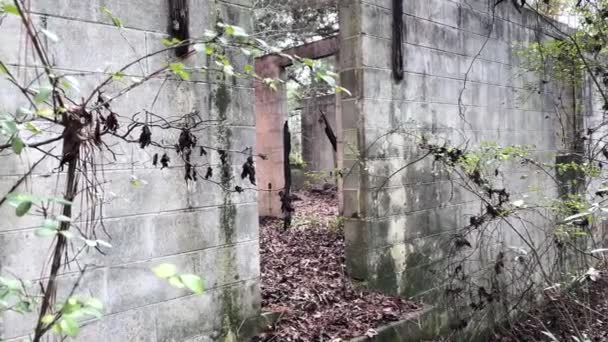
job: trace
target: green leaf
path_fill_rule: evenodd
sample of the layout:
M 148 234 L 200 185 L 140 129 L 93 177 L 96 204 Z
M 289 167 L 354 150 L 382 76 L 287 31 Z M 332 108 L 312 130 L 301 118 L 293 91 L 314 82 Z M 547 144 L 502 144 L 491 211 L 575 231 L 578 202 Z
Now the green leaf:
M 32 206 L 32 202 L 28 201 L 24 201 L 17 206 L 16 210 L 16 214 L 18 217 L 22 217 L 28 213 Z
M 80 84 L 78 80 L 75 77 L 71 76 L 64 76 L 63 79 L 64 82 L 62 82 L 65 88 L 70 88 L 77 92 L 78 93 L 80 93 Z
M 17 107 L 15 118 L 17 119 L 24 120 L 30 116 L 34 116 L 34 112 L 30 109 L 25 107 L 19 107 L 18 109 Z
M 125 75 L 125 74 L 121 72 L 117 72 L 112 75 L 112 79 L 115 81 L 119 81 L 123 79 Z
M 109 9 L 105 7 L 101 7 L 101 9 L 102 13 L 106 14 L 111 20 L 114 26 L 119 27 L 117 28 L 122 28 L 123 26 L 122 20 L 118 17 L 113 14 Z
M 20 16 L 20 14 L 18 8 L 13 4 L 7 3 L 2 5 L 2 12 L 18 16 Z
M 173 276 L 168 279 L 168 280 L 171 285 L 177 288 L 181 288 L 179 289 L 185 288 L 185 284 L 183 284 L 179 276 Z
M 36 93 L 34 100 L 37 104 L 40 104 L 46 102 L 49 98 L 53 90 L 52 87 L 48 86 L 44 86 L 34 90 Z
M 186 81 L 190 80 L 190 74 L 187 72 L 185 67 L 183 63 L 172 63 L 168 66 L 172 73 L 173 73 L 177 76 Z
M 226 25 L 225 29 L 225 33 L 231 36 L 238 37 L 247 37 L 249 36 L 247 32 L 241 27 L 232 25 Z
M 315 61 L 311 59 L 307 58 L 303 58 L 302 61 L 303 64 L 311 68 L 314 67 L 315 63 Z
M 41 29 L 41 32 L 48 38 L 53 42 L 56 43 L 59 41 L 59 37 L 54 33 L 45 29 Z
M 4 74 L 8 74 L 9 73 L 8 69 L 4 63 L 0 61 L 0 73 Z
M 21 314 L 24 314 L 28 312 L 31 312 L 31 304 L 29 301 L 25 301 L 21 300 L 23 301 L 19 301 L 13 308 L 14 311 Z
M 4 277 L 0 277 L 0 284 L 4 285 L 5 286 L 10 290 L 15 291 L 17 291 L 21 289 L 21 284 L 18 280 L 5 278 Z
M 250 75 L 254 73 L 254 66 L 249 64 L 246 64 L 244 67 L 244 69 L 245 73 L 250 74 Z
M 16 208 L 17 207 L 22 203 L 25 202 L 39 202 L 41 199 L 38 197 L 30 194 L 13 192 L 15 193 L 11 193 L 7 196 L 8 204 Z
M 54 229 L 44 228 L 40 228 L 35 231 L 36 236 L 41 237 L 46 237 L 55 236 L 58 232 L 58 231 Z
M 99 319 L 100 317 L 101 319 L 103 315 L 102 312 L 94 308 L 88 307 L 84 307 L 86 308 L 81 309 L 82 314 L 84 315 L 93 316 Z
M 16 123 L 12 117 L 6 117 L 8 118 L 1 121 L 0 122 L 3 134 L 11 136 L 17 133 L 18 131 L 18 127 Z
M 21 138 L 19 136 L 15 135 L 11 140 L 11 145 L 12 149 L 15 154 L 20 155 L 22 152 L 25 145 Z
M 152 269 L 156 276 L 165 279 L 167 279 L 177 274 L 177 269 L 175 265 L 167 263 L 163 263 L 163 264 L 157 266 L 153 268 Z
M 42 323 L 47 325 L 51 323 L 55 320 L 55 316 L 50 314 L 46 314 L 48 315 L 43 316 L 41 320 Z
M 345 88 L 340 86 L 336 86 L 335 89 L 336 93 L 341 93 L 343 92 L 350 96 L 352 96 L 352 94 L 349 90 Z
M 161 43 L 166 46 L 173 46 L 181 43 L 182 41 L 177 38 L 173 37 L 172 39 L 165 39 L 167 38 L 161 40 Z
M 41 134 L 42 132 L 34 123 L 30 122 L 26 122 L 24 125 L 25 128 L 33 134 L 38 135 L 36 134 Z
M 130 182 L 132 186 L 138 187 L 143 185 L 147 185 L 148 183 L 147 181 L 139 179 L 137 176 L 133 175 L 131 175 L 131 179 Z
M 95 298 L 89 298 L 84 302 L 85 306 L 87 306 L 98 310 L 102 310 L 103 308 L 103 304 L 99 299 Z
M 183 284 L 194 293 L 197 294 L 202 294 L 204 290 L 203 282 L 201 278 L 199 276 L 191 274 L 182 274 L 184 275 L 180 275 L 180 279 Z
M 67 317 L 63 317 L 59 323 L 62 332 L 71 337 L 75 337 L 78 333 L 80 328 L 77 323 L 73 318 L 69 317 L 65 316 Z
M 38 115 L 45 118 L 50 118 L 50 119 L 54 118 L 54 111 L 50 108 L 41 108 L 35 113 Z

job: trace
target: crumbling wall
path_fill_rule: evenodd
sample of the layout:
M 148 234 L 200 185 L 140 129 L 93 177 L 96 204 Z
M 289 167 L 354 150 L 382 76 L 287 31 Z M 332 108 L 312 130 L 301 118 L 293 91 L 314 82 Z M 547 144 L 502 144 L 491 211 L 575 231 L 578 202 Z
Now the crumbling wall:
M 106 164 L 102 175 L 105 192 L 104 221 L 109 237 L 99 230 L 98 236 L 114 245 L 102 256 L 93 249 L 81 255 L 80 264 L 90 266 L 78 293 L 100 299 L 105 305 L 104 316 L 85 325 L 77 339 L 84 341 L 213 341 L 247 337 L 248 319 L 258 316 L 260 308 L 257 199 L 255 191 L 234 192 L 235 185 L 242 185 L 238 174 L 247 154 L 230 153 L 227 164 L 220 167 L 220 155 L 213 149 L 196 162 L 209 163 L 215 170 L 212 183 L 201 180 L 193 183 L 184 182 L 183 163 L 174 151 L 167 151 L 172 161 L 170 167 L 162 170 L 152 166 L 152 155 L 163 151 L 151 147 L 142 151 L 139 146 L 110 143 L 117 154 L 99 160 Z M 59 42 L 45 41 L 57 72 L 73 72 L 79 81 L 82 94 L 86 94 L 105 77 L 132 60 L 162 48 L 161 39 L 168 37 L 169 15 L 168 0 L 107 1 L 101 0 L 29 0 L 35 23 L 58 35 Z M 217 123 L 197 134 L 200 143 L 229 151 L 255 146 L 255 119 L 253 109 L 253 86 L 251 81 L 209 75 L 192 77 L 192 81 L 153 79 L 137 88 L 112 106 L 119 115 L 128 117 L 145 109 L 167 118 L 198 111 L 204 119 Z M 34 232 L 41 224 L 39 217 L 16 218 L 13 207 L 4 204 L 0 209 L 0 274 L 13 274 L 34 282 L 49 271 L 47 263 L 52 238 L 37 237 Z M 248 31 L 252 30 L 251 0 L 204 1 L 192 0 L 190 4 L 190 32 L 193 37 L 202 37 L 204 29 L 212 29 L 217 16 L 227 23 L 242 26 Z M 3 19 L 0 28 L 0 60 L 14 69 L 19 78 L 34 82 L 33 50 L 17 17 L 9 15 Z M 51 157 L 34 170 L 32 177 L 17 190 L 39 194 L 61 194 L 63 175 L 57 168 L 58 162 Z M 173 287 L 150 272 L 150 267 L 166 262 L 175 264 L 180 272 L 200 275 L 204 279 L 205 291 L 200 297 Z M 27 148 L 21 157 L 0 156 L 0 195 L 4 196 L 41 153 Z M 7 313 L 0 318 L 0 338 L 11 341 L 31 333 L 36 319 L 35 314 L 21 315 Z M 0 83 L 1 109 L 11 111 L 27 104 L 17 89 L 3 79 Z M 124 82 L 155 70 L 164 65 L 167 55 L 163 54 L 139 63 L 127 71 Z M 78 269 L 74 267 L 64 270 L 59 280 L 64 291 L 60 291 L 58 300 L 62 300 L 77 278 Z M 111 19 L 99 10 L 104 5 L 122 20 L 125 27 L 119 30 L 112 25 Z M 184 62 L 189 66 L 202 66 L 209 63 L 200 57 L 193 57 Z M 164 136 L 166 143 L 177 141 L 179 131 Z M 237 69 L 252 61 L 239 57 L 235 63 Z M 133 186 L 133 176 L 147 184 Z M 233 56 L 244 55 L 236 51 Z
M 473 149 L 484 142 L 495 142 L 501 145 L 532 145 L 531 157 L 542 163 L 555 163 L 556 155 L 568 149 L 558 128 L 556 108 L 571 109 L 574 93 L 571 88 L 554 85 L 539 77 L 522 71 L 518 49 L 538 40 L 550 39 L 551 29 L 527 10 L 518 12 L 508 0 L 493 8 L 493 1 L 407 0 L 403 1 L 404 39 L 402 47 L 405 76 L 401 82 L 392 78 L 392 0 L 359 0 L 340 2 L 341 45 L 340 74 L 344 85 L 353 95 L 341 94 L 344 147 L 344 198 L 348 265 L 351 276 L 383 291 L 411 296 L 433 303 L 443 300 L 448 288 L 448 277 L 455 270 L 445 263 L 455 249 L 454 240 L 457 230 L 470 224 L 470 218 L 484 211 L 479 197 L 454 183 L 454 175 L 447 174 L 432 157 L 415 162 L 427 152 L 419 146 L 424 134 L 437 143 L 448 142 L 448 146 Z M 483 269 L 491 270 L 503 249 L 513 274 L 526 271 L 513 262 L 517 256 L 508 246 L 524 246 L 514 230 L 528 228 L 525 224 L 514 222 L 514 229 L 503 229 L 493 224 L 487 241 L 469 241 L 473 246 L 484 245 L 484 250 L 470 250 L 472 262 L 464 266 L 467 276 L 478 277 Z M 549 175 L 522 169 L 516 165 L 506 170 L 497 170 L 511 191 L 511 198 L 557 196 L 557 185 Z M 547 241 L 547 231 L 532 228 L 532 241 Z M 546 224 L 540 216 L 531 214 L 527 220 L 537 228 Z M 465 289 L 462 298 L 472 295 Z

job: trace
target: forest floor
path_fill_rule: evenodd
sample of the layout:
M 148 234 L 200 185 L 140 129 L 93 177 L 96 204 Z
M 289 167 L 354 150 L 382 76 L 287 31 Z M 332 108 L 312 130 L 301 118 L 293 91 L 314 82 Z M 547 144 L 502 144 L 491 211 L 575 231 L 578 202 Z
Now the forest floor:
M 283 231 L 283 220 L 271 219 L 261 219 L 260 235 L 262 286 L 262 298 L 264 311 L 278 312 L 279 317 L 276 323 L 254 340 L 259 341 L 344 341 L 354 337 L 375 334 L 375 329 L 388 323 L 399 320 L 407 314 L 422 308 L 419 304 L 403 299 L 388 296 L 362 289 L 353 285 L 346 273 L 342 221 L 338 215 L 338 201 L 335 190 L 317 190 L 297 192 L 294 204 L 295 211 L 291 229 Z
M 545 293 L 543 303 L 527 312 L 522 314 L 522 319 L 509 327 L 499 329 L 492 341 L 506 342 L 525 341 L 558 341 L 593 342 L 608 341 L 608 272 L 602 270 L 596 280 L 587 279 L 579 283 L 573 291 L 556 294 Z

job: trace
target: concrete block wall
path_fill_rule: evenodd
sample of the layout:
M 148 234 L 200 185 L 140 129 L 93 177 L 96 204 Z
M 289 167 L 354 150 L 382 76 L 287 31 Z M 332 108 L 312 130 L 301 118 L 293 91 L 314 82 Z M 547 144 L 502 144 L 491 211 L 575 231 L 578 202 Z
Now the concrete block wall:
M 539 39 L 551 39 L 551 29 L 528 12 L 518 13 L 509 2 L 500 3 L 493 15 L 492 1 L 431 0 L 427 1 L 403 0 L 404 38 L 403 46 L 405 79 L 397 83 L 392 77 L 391 63 L 392 29 L 392 0 L 342 0 L 340 4 L 341 35 L 340 73 L 343 84 L 353 95 L 341 94 L 344 169 L 348 169 L 344 183 L 344 204 L 346 221 L 347 257 L 350 274 L 371 287 L 432 302 L 441 299 L 448 270 L 443 263 L 451 250 L 454 232 L 468 225 L 469 218 L 483 211 L 476 195 L 461 188 L 429 157 L 387 178 L 405 165 L 418 159 L 425 153 L 418 146 L 421 134 L 428 134 L 438 142 L 446 141 L 455 146 L 474 148 L 484 142 L 495 142 L 501 145 L 533 145 L 532 157 L 543 162 L 554 163 L 556 154 L 568 149 L 568 143 L 560 136 L 556 107 L 567 112 L 574 100 L 572 88 L 562 88 L 532 74 L 523 72 L 517 50 Z M 550 177 L 514 166 L 504 172 L 504 181 L 516 200 L 526 194 L 531 198 L 538 197 L 540 188 L 546 196 L 556 196 L 556 185 Z M 519 246 L 523 243 L 512 230 L 493 225 L 486 250 L 470 256 L 477 261 L 469 265 L 473 274 L 494 264 L 499 249 L 490 246 Z M 528 218 L 540 228 L 533 232 L 535 241 L 545 241 L 544 221 L 538 216 Z M 564 99 L 562 104 L 554 103 L 559 98 Z
M 336 154 L 325 132 L 325 125 L 320 112 L 324 113 L 331 128 L 337 136 L 336 105 L 336 99 L 335 95 L 326 95 L 320 97 L 307 99 L 303 101 L 301 130 L 302 138 L 302 156 L 307 165 L 306 170 L 314 172 L 321 172 L 327 176 L 334 172 L 337 166 Z M 330 176 L 324 178 L 331 180 Z
M 183 163 L 174 151 L 168 152 L 172 162 L 169 168 L 161 170 L 152 166 L 152 156 L 163 151 L 152 147 L 142 151 L 139 146 L 110 142 L 116 154 L 116 162 L 108 155 L 98 158 L 106 163 L 102 176 L 105 227 L 110 238 L 98 230 L 98 237 L 109 241 L 114 248 L 104 250 L 104 257 L 92 249 L 79 257 L 80 265 L 91 265 L 78 294 L 100 298 L 106 305 L 103 318 L 86 323 L 76 341 L 217 341 L 246 338 L 250 319 L 257 317 L 260 308 L 257 194 L 253 189 L 240 194 L 225 190 L 239 185 L 248 190 L 252 186 L 236 177 L 227 181 L 221 174 L 238 175 L 247 155 L 230 154 L 230 166 L 221 171 L 219 155 L 213 151 L 195 162 L 214 166 L 214 180 L 221 185 L 203 181 L 187 184 L 183 177 Z M 124 1 L 114 0 L 37 0 L 29 2 L 36 24 L 56 34 L 60 42 L 45 41 L 58 73 L 73 72 L 79 81 L 82 94 L 86 94 L 110 73 L 134 59 L 163 47 L 159 40 L 167 36 L 169 13 L 167 0 Z M 120 115 L 128 117 L 145 109 L 165 117 L 198 111 L 203 119 L 222 121 L 197 134 L 199 143 L 223 149 L 240 151 L 255 146 L 255 123 L 252 82 L 219 77 L 193 75 L 192 81 L 153 79 L 117 101 L 111 108 Z M 0 209 L 0 273 L 17 275 L 34 282 L 48 272 L 50 238 L 37 237 L 34 233 L 41 223 L 38 217 L 16 218 L 13 209 L 5 204 Z M 252 31 L 251 0 L 190 0 L 191 36 L 201 37 L 205 29 L 212 29 L 217 15 L 227 23 L 241 26 Z M 22 26 L 16 17 L 8 16 L 0 24 L 0 58 L 21 80 L 38 83 L 33 77 L 38 71 Z M 180 272 L 200 274 L 206 285 L 202 296 L 191 295 L 188 291 L 176 289 L 153 275 L 149 268 L 165 262 L 176 264 Z M 33 172 L 31 181 L 25 182 L 17 191 L 60 195 L 65 175 L 57 171 L 57 161 L 48 159 Z M 27 149 L 21 157 L 0 156 L 0 195 L 4 196 L 41 153 Z M 36 316 L 8 313 L 0 317 L 0 338 L 10 341 L 20 340 L 32 332 Z M 27 104 L 14 87 L 2 79 L 0 86 L 0 105 L 3 110 L 12 111 Z M 158 69 L 168 56 L 159 56 L 140 63 L 127 71 L 124 82 Z M 77 277 L 77 268 L 65 269 L 59 280 L 62 285 L 58 300 L 64 299 Z M 100 10 L 103 5 L 123 20 L 124 30 L 117 30 Z M 180 132 L 156 132 L 152 133 L 169 142 L 177 141 Z M 205 57 L 192 57 L 184 62 L 189 66 L 206 65 Z M 234 53 L 236 68 L 253 61 Z M 148 183 L 138 188 L 131 185 L 132 175 Z M 125 84 L 117 84 L 107 95 L 115 94 Z M 76 209 L 86 206 L 84 202 L 75 204 Z

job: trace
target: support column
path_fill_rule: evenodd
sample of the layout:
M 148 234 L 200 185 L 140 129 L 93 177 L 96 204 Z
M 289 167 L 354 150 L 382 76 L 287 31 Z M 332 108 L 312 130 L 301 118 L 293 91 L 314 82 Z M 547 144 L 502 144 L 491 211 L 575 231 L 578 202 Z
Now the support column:
M 256 119 L 257 153 L 267 155 L 267 160 L 258 159 L 257 165 L 258 175 L 258 204 L 260 216 L 282 217 L 281 204 L 279 193 L 285 186 L 283 171 L 284 158 L 283 153 L 283 125 L 287 117 L 287 98 L 285 86 L 280 84 L 276 92 L 261 82 L 255 82 L 255 93 L 256 101 L 255 105 Z M 277 56 L 268 56 L 256 60 L 255 67 L 256 73 L 263 78 L 284 78 L 284 69 L 279 62 Z

